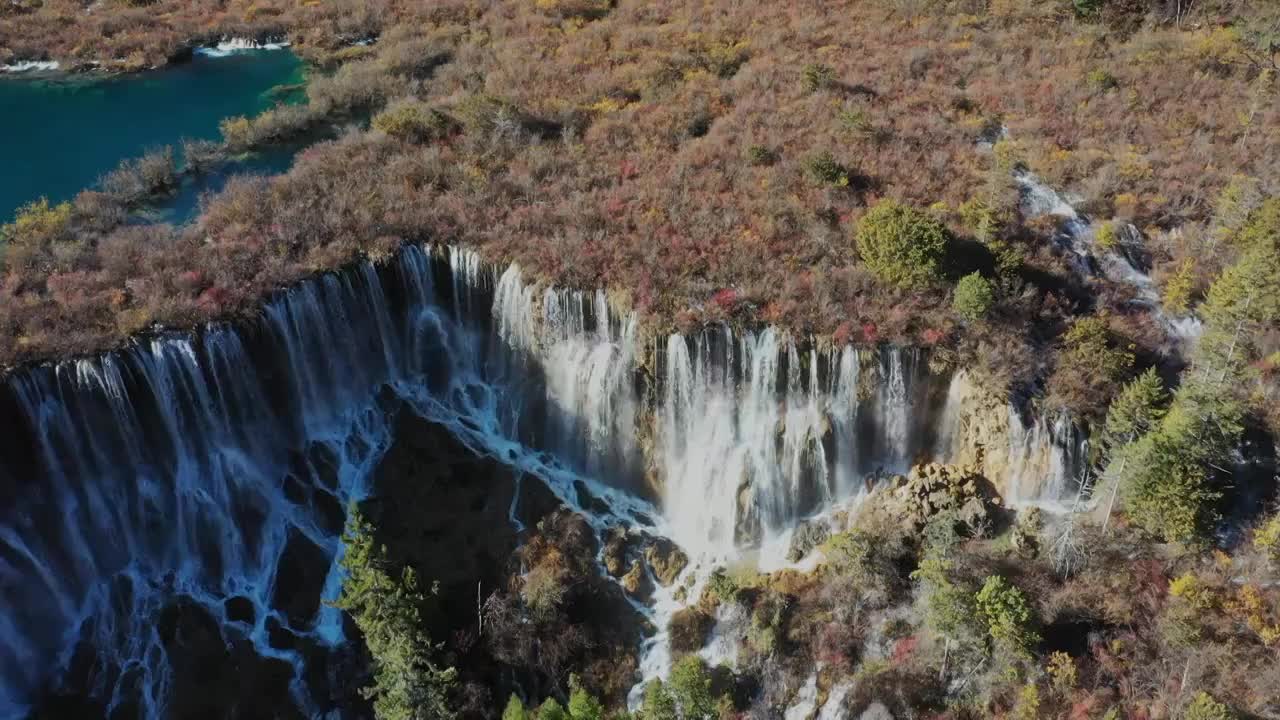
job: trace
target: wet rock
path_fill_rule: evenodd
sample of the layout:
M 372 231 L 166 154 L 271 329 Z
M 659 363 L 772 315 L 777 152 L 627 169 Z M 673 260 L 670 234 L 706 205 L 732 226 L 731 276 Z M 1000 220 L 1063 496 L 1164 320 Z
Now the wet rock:
M 826 523 L 820 520 L 809 520 L 800 523 L 793 531 L 786 557 L 788 561 L 793 563 L 798 562 L 806 556 L 815 548 L 825 542 L 830 536 L 830 532 Z
M 254 604 L 249 598 L 242 596 L 235 596 L 227 599 L 224 603 L 224 610 L 229 621 L 238 622 L 242 622 L 250 625 L 254 624 L 256 617 L 256 612 Z
M 749 483 L 744 483 L 738 488 L 737 503 L 737 520 L 734 529 L 735 542 L 739 545 L 751 545 L 758 544 L 763 536 L 763 529 L 759 515 L 756 511 L 754 490 Z
M 676 612 L 671 618 L 669 625 L 669 639 L 671 650 L 676 653 L 683 653 L 696 652 L 704 646 L 715 624 L 715 618 L 695 608 L 686 608 Z
M 295 504 L 301 505 L 306 503 L 308 495 L 307 489 L 299 478 L 295 475 L 291 473 L 285 476 L 283 483 L 283 490 L 286 498 L 291 502 Z
M 653 584 L 645 570 L 644 566 L 638 560 L 632 562 L 630 569 L 620 580 L 621 585 L 628 595 L 640 601 L 647 601 L 652 595 L 654 589 Z
M 319 608 L 322 591 L 330 566 L 330 558 L 327 552 L 297 530 L 292 530 L 279 560 L 272 601 L 274 607 L 284 613 L 292 626 L 298 628 L 309 627 Z
M 645 560 L 658 583 L 664 587 L 668 587 L 673 584 L 688 563 L 688 557 L 673 542 L 665 538 L 655 538 L 645 549 Z
M 334 535 L 340 535 L 346 522 L 346 513 L 340 501 L 332 494 L 322 489 L 315 489 L 312 494 L 312 506 L 314 510 L 314 517 L 318 525 L 324 530 Z
M 579 480 L 574 483 L 575 492 L 577 496 L 579 505 L 586 511 L 595 515 L 608 515 L 611 510 L 608 504 L 590 492 L 584 481 Z
M 625 572 L 625 558 L 628 547 L 626 531 L 619 527 L 609 528 L 606 536 L 603 551 L 603 560 L 606 570 L 611 577 L 621 578 Z
M 297 648 L 299 643 L 299 637 L 287 628 L 282 625 L 275 617 L 268 617 L 265 622 L 269 645 L 276 650 L 292 650 Z

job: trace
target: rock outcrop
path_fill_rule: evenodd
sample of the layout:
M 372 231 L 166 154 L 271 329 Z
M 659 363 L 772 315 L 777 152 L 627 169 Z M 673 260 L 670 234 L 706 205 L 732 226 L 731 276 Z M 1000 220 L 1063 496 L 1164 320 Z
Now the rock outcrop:
M 645 560 L 657 582 L 664 587 L 668 587 L 673 584 L 688 564 L 688 556 L 671 541 L 665 538 L 655 538 L 646 546 L 644 554 Z
M 797 525 L 792 534 L 786 557 L 787 561 L 794 563 L 798 562 L 808 555 L 814 548 L 825 542 L 830 536 L 828 525 L 820 520 L 806 520 Z
M 929 463 L 913 467 L 907 476 L 897 475 L 890 478 L 887 485 L 874 491 L 862 509 L 862 513 L 909 526 L 917 530 L 921 529 L 934 517 L 944 513 L 953 514 L 955 520 L 973 528 L 981 527 L 989 520 L 993 510 L 1003 504 L 989 483 L 975 467 Z

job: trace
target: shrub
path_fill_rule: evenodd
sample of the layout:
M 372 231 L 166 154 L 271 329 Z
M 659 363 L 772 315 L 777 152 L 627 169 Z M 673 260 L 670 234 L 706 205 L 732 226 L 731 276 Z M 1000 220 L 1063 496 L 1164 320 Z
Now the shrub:
M 529 714 L 520 698 L 514 694 L 511 694 L 502 714 L 502 720 L 530 720 Z
M 1106 399 L 1114 396 L 1135 362 L 1131 344 L 1120 348 L 1112 336 L 1107 318 L 1095 314 L 1077 319 L 1064 333 L 1055 371 L 1049 382 L 1053 402 L 1082 416 L 1100 415 L 1105 406 Z
M 252 129 L 252 122 L 245 116 L 233 116 L 223 119 L 219 124 L 219 130 L 225 144 L 231 148 L 242 149 L 251 147 Z
M 464 97 L 452 110 L 465 131 L 470 134 L 490 132 L 501 125 L 513 123 L 518 124 L 521 120 L 521 113 L 511 102 L 489 95 L 474 94 Z
M 1162 306 L 1166 312 L 1176 315 L 1184 314 L 1189 310 L 1195 288 L 1194 261 L 1190 258 L 1186 258 L 1178 266 L 1174 273 L 1167 278 L 1163 289 Z
M 562 576 L 562 570 L 548 562 L 543 562 L 530 569 L 524 576 L 521 597 L 535 616 L 545 619 L 553 617 L 563 601 L 566 590 Z
M 889 200 L 883 200 L 873 207 L 859 223 L 857 238 L 858 252 L 865 264 L 881 281 L 901 287 L 922 288 L 940 279 L 940 266 L 948 246 L 948 235 L 944 226 L 931 216 L 914 208 Z
M 392 103 L 372 120 L 372 124 L 374 128 L 390 136 L 412 142 L 421 142 L 445 138 L 451 131 L 453 126 L 448 116 L 420 101 L 412 99 L 402 99 Z
M 210 140 L 194 139 L 183 139 L 182 144 L 182 156 L 186 170 L 195 173 L 203 173 L 223 159 L 223 146 L 219 143 Z
M 815 183 L 838 187 L 847 187 L 850 182 L 848 171 L 829 151 L 822 151 L 805 159 L 805 171 Z
M 839 113 L 837 117 L 838 121 L 842 128 L 857 135 L 870 136 L 874 134 L 875 128 L 867 114 L 862 110 L 855 108 L 844 108 Z
M 1118 80 L 1110 72 L 1100 69 L 1096 69 L 1089 72 L 1085 78 L 1090 88 L 1096 92 L 1105 92 L 1118 87 Z
M 954 310 L 962 317 L 972 322 L 982 319 L 989 311 L 994 301 L 994 291 L 991 284 L 977 271 L 961 278 L 956 287 L 952 305 Z
M 813 93 L 827 88 L 835 83 L 835 71 L 828 65 L 813 63 L 805 66 L 802 70 L 802 86 L 806 92 Z
M 1055 651 L 1049 657 L 1046 666 L 1046 672 L 1050 679 L 1053 689 L 1061 695 L 1065 696 L 1075 689 L 1079 681 L 1079 674 L 1075 659 L 1065 652 Z
M 1094 244 L 1097 249 L 1106 253 L 1114 252 L 1117 248 L 1119 241 L 1118 235 L 1116 231 L 1115 222 L 1108 221 L 1101 224 L 1097 229 L 1094 240 Z
M 72 214 L 72 205 L 66 202 L 55 205 L 51 205 L 46 198 L 42 197 L 18 209 L 13 222 L 0 227 L 0 240 L 9 245 L 26 247 L 32 249 L 44 248 L 55 242 L 66 238 Z
M 772 165 L 777 159 L 776 153 L 769 147 L 762 145 L 753 145 L 748 148 L 747 157 L 750 164 L 757 166 L 765 166 Z
M 1276 513 L 1260 525 L 1255 532 L 1253 542 L 1255 548 L 1260 552 L 1274 565 L 1280 565 L 1280 513 Z
M 103 191 L 124 205 L 129 206 L 137 204 L 174 189 L 177 184 L 177 172 L 172 147 L 166 147 L 159 150 L 151 151 L 138 159 L 123 161 L 120 166 L 103 177 L 99 183 Z
M 655 679 L 645 686 L 640 716 L 644 720 L 680 720 L 675 699 L 666 684 L 660 679 Z
M 1183 717 L 1187 720 L 1234 720 L 1235 715 L 1226 705 L 1217 701 L 1210 695 L 1201 690 L 1193 698 L 1187 707 Z
M 1105 0 L 1072 0 L 1072 5 L 1077 17 L 1084 19 L 1092 19 L 1097 17 L 1101 10 Z
M 671 668 L 670 687 L 674 698 L 684 720 L 693 720 L 717 717 L 717 701 L 712 692 L 712 679 L 710 671 L 703 659 L 695 654 L 690 654 L 679 661 Z
M 1040 638 L 1033 628 L 1033 614 L 1025 595 L 1001 576 L 995 575 L 986 578 L 983 586 L 975 596 L 976 606 L 987 625 L 989 634 L 998 647 L 1021 656 L 1027 656 Z

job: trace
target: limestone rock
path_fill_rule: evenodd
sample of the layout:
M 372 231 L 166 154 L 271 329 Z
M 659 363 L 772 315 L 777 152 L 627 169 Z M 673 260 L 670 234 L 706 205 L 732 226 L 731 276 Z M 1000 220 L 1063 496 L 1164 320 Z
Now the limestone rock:
M 656 538 L 645 548 L 644 558 L 658 583 L 665 587 L 672 585 L 687 565 L 688 559 L 684 552 L 668 539 L 662 538 Z
M 686 608 L 678 611 L 672 615 L 669 626 L 669 638 L 671 650 L 676 653 L 696 652 L 704 646 L 715 622 L 713 617 L 695 608 Z
M 606 535 L 603 550 L 603 560 L 606 571 L 614 578 L 621 578 L 625 572 L 625 562 L 627 549 L 627 538 L 625 530 L 621 528 L 611 528 Z
M 955 513 L 957 520 L 977 529 L 986 524 L 992 508 L 998 504 L 990 486 L 975 467 L 928 463 L 913 467 L 907 476 L 897 475 L 872 493 L 863 511 L 897 523 L 909 525 L 917 530 L 924 527 L 931 518 L 942 513 Z
M 654 588 L 642 564 L 638 561 L 633 561 L 629 570 L 620 580 L 623 588 L 629 596 L 641 601 L 647 601 L 651 596 Z
M 800 523 L 793 531 L 786 557 L 788 562 L 798 562 L 808 555 L 811 550 L 825 542 L 831 536 L 827 525 L 819 520 L 808 520 Z

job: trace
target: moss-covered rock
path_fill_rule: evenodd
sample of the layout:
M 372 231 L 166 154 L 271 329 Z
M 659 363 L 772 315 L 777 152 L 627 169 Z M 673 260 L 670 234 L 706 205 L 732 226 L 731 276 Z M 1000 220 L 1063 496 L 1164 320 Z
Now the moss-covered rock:
M 676 653 L 683 653 L 696 652 L 703 647 L 715 623 L 714 617 L 696 608 L 686 608 L 676 612 L 672 617 L 669 624 L 669 639 L 671 650 Z
M 650 542 L 644 552 L 645 560 L 658 583 L 667 588 L 674 583 L 688 563 L 688 556 L 672 542 L 664 538 L 657 538 Z

